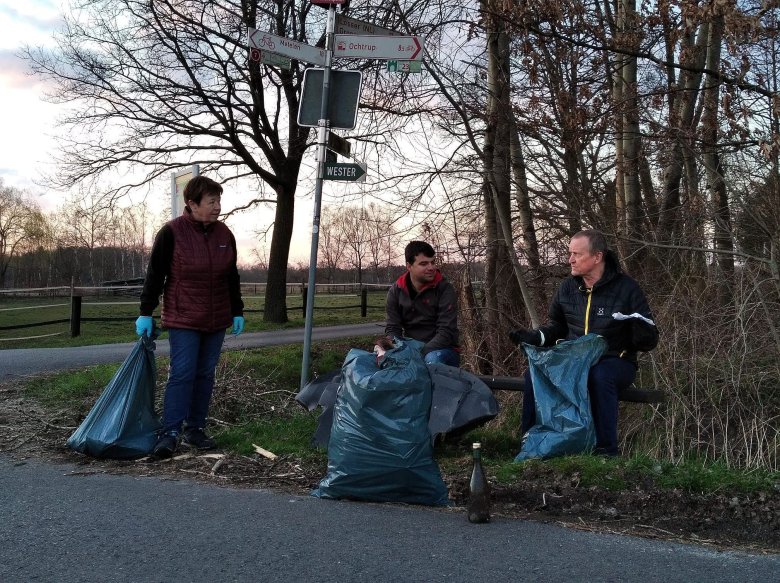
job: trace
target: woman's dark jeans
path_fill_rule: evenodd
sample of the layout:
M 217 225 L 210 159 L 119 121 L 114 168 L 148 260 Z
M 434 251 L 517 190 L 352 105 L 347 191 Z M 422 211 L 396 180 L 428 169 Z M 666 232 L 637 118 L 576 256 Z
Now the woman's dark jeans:
M 216 366 L 218 362 L 225 334 L 224 330 L 212 333 L 205 333 L 194 330 L 172 328 L 168 330 L 170 347 L 170 371 L 164 397 L 162 435 L 169 433 L 180 434 L 183 424 L 190 428 L 205 428 L 211 396 L 213 391 Z

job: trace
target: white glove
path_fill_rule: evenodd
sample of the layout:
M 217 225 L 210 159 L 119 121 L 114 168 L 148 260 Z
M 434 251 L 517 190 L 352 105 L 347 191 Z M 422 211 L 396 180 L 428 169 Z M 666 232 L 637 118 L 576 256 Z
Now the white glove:
M 655 325 L 654 321 L 636 312 L 632 314 L 628 315 L 618 312 L 612 314 L 612 317 L 617 320 L 627 320 L 633 318 L 639 319 L 643 321 L 652 326 L 656 326 Z

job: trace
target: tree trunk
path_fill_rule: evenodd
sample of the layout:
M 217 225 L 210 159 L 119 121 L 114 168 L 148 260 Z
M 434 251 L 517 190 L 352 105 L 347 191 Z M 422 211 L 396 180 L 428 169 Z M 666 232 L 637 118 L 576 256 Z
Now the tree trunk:
M 538 274 L 541 265 L 535 227 L 534 227 L 525 165 L 517 126 L 514 115 L 510 115 L 510 151 L 512 172 L 515 191 L 515 198 L 517 206 L 520 225 L 523 237 L 523 246 L 524 254 L 530 266 Z
M 534 303 L 526 286 L 515 251 L 511 228 L 511 182 L 510 178 L 511 162 L 510 128 L 512 112 L 510 94 L 509 37 L 500 19 L 486 18 L 488 58 L 488 86 L 485 147 L 484 152 L 485 175 L 483 186 L 488 243 L 488 249 L 485 287 L 488 311 L 488 335 L 486 339 L 494 368 L 503 361 L 510 348 L 502 333 L 517 325 L 513 316 L 520 313 L 518 298 L 522 297 L 534 326 L 538 325 Z M 484 2 L 485 13 L 492 14 L 488 1 Z M 515 278 L 510 277 L 514 269 Z
M 277 198 L 271 246 L 269 257 L 267 282 L 263 316 L 263 321 L 275 323 L 284 323 L 288 321 L 286 303 L 287 271 L 291 238 L 293 229 L 295 190 L 295 186 L 280 186 L 277 190 Z
M 686 160 L 695 164 L 691 157 L 693 148 L 695 111 L 702 77 L 701 70 L 705 64 L 709 27 L 708 23 L 701 23 L 695 43 L 692 34 L 684 37 L 681 46 L 682 62 L 691 69 L 681 70 L 675 89 L 669 92 L 675 97 L 670 102 L 669 120 L 670 138 L 671 142 L 664 170 L 660 198 L 660 206 L 656 229 L 658 241 L 664 243 L 673 243 L 679 239 L 682 220 L 680 214 L 682 210 L 681 185 Z M 693 185 L 688 182 L 689 193 Z
M 713 211 L 713 236 L 715 249 L 726 252 L 716 254 L 716 261 L 720 271 L 719 276 L 725 283 L 724 293 L 728 295 L 728 290 L 734 274 L 733 243 L 731 236 L 731 226 L 729 202 L 724 173 L 720 158 L 718 144 L 719 102 L 720 84 L 717 79 L 707 79 L 707 85 L 704 90 L 704 111 L 702 120 L 703 136 L 703 158 L 712 199 Z M 720 71 L 721 50 L 724 22 L 722 14 L 718 14 L 713 18 L 712 29 L 707 54 L 707 69 L 711 71 Z
M 613 117 L 614 128 L 615 160 L 615 183 L 614 194 L 615 220 L 614 229 L 616 233 L 623 233 L 627 232 L 626 223 L 626 207 L 624 169 L 624 153 L 623 130 L 624 126 L 622 113 L 624 94 L 623 71 L 627 57 L 619 53 L 615 55 L 614 70 L 612 77 L 612 101 L 615 113 Z M 620 32 L 624 28 L 623 8 L 621 4 L 621 0 L 617 0 L 615 9 L 617 16 L 617 41 L 620 37 Z M 619 238 L 617 243 L 620 256 L 628 256 L 628 251 L 624 240 Z
M 641 150 L 641 142 L 639 120 L 639 105 L 637 93 L 637 57 L 628 55 L 623 63 L 621 80 L 623 96 L 622 107 L 623 165 L 623 183 L 625 195 L 626 225 L 626 233 L 630 239 L 640 239 L 642 235 L 642 211 L 641 190 L 639 176 L 639 158 Z M 635 0 L 621 0 L 622 45 L 631 50 L 638 50 L 639 40 L 639 32 L 636 27 L 637 19 Z M 631 271 L 635 271 L 643 263 L 635 245 L 626 245 L 630 251 L 627 262 Z

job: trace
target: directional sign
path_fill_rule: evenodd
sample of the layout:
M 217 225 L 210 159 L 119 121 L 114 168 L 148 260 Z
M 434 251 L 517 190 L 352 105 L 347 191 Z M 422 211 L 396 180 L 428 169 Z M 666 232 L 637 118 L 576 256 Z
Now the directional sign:
M 290 58 L 319 65 L 324 65 L 326 52 L 322 49 L 284 37 L 279 36 L 263 32 L 253 28 L 248 28 L 248 38 L 250 47 L 286 56 Z
M 351 181 L 364 182 L 367 170 L 366 164 L 352 163 L 341 163 L 325 162 L 325 170 L 324 179 L 328 180 Z
M 418 36 L 384 36 L 362 35 L 350 35 L 336 34 L 333 53 L 333 57 L 347 57 L 377 59 L 388 59 L 417 61 L 422 60 L 423 54 L 424 37 Z
M 421 61 L 405 61 L 387 60 L 387 68 L 388 72 L 415 73 L 421 73 Z
M 351 18 L 338 13 L 336 17 L 334 33 L 338 35 L 342 34 L 349 35 L 372 35 L 395 36 L 403 36 L 403 33 L 382 27 L 363 21 Z
M 328 150 L 345 157 L 349 157 L 351 152 L 351 143 L 346 139 L 330 131 L 328 134 L 328 142 L 326 146 Z
M 260 55 L 260 62 L 267 65 L 276 67 L 287 70 L 291 70 L 291 60 L 288 58 L 282 55 L 267 51 L 262 51 Z

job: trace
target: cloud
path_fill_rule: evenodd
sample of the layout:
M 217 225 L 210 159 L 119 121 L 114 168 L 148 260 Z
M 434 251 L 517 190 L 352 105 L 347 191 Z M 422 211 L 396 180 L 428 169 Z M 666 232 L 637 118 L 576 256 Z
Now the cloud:
M 0 49 L 0 84 L 10 89 L 30 89 L 40 85 L 40 80 L 32 76 L 28 63 L 19 57 L 16 50 L 4 49 Z
M 15 8 L 5 3 L 0 4 L 0 17 L 4 16 L 3 20 L 10 20 L 17 24 L 22 24 L 30 27 L 37 31 L 49 34 L 59 27 L 62 22 L 62 18 L 58 13 L 57 7 L 51 2 L 43 1 L 28 2 L 25 7 L 35 9 L 39 8 L 43 10 L 36 10 L 32 13 L 21 12 Z M 41 12 L 45 16 L 40 16 Z

